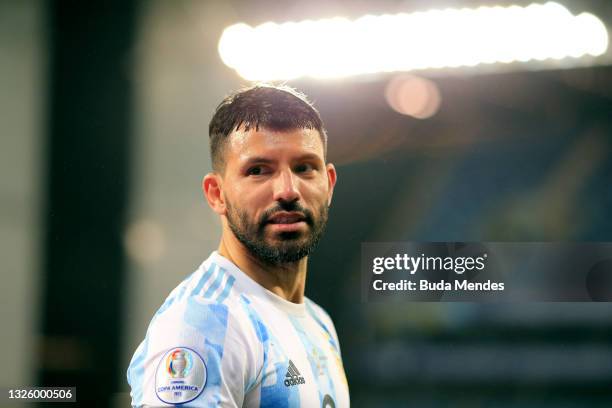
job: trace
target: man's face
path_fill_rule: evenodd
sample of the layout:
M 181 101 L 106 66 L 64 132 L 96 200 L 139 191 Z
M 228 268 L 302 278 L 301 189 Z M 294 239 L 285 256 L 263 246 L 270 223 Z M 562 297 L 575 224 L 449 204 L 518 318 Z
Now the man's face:
M 225 151 L 225 171 L 223 177 L 223 193 L 227 210 L 225 215 L 228 225 L 236 237 L 255 256 L 265 263 L 278 265 L 295 262 L 308 255 L 315 246 L 324 231 L 336 176 L 333 164 L 325 165 L 323 146 L 318 130 L 300 129 L 279 132 L 260 128 L 247 131 L 235 131 L 229 137 Z

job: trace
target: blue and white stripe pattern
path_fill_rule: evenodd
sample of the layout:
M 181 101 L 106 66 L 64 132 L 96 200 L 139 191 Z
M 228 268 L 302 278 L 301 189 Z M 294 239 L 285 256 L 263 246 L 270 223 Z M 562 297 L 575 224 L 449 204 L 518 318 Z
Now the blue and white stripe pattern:
M 348 389 L 342 366 L 337 339 L 331 320 L 322 309 L 309 300 L 302 304 L 291 303 L 264 289 L 227 259 L 214 251 L 211 256 L 192 274 L 173 290 L 152 319 L 145 338 L 135 352 L 127 372 L 133 407 L 172 406 L 161 401 L 156 394 L 156 379 L 165 376 L 165 359 L 169 350 L 180 347 L 195 351 L 202 359 L 205 366 L 206 380 L 201 393 L 193 400 L 176 406 L 197 407 L 317 407 L 331 400 L 336 407 L 345 407 L 349 405 Z M 184 385 L 190 385 L 187 377 L 179 379 L 169 379 Z M 299 381 L 287 382 L 297 371 L 301 377 Z

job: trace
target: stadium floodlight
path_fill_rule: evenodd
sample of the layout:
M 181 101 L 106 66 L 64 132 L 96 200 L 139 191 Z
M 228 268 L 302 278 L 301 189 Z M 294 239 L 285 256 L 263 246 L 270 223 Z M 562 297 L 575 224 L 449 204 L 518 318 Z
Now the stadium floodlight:
M 333 78 L 364 74 L 438 68 L 469 67 L 482 64 L 540 61 L 550 59 L 579 58 L 585 56 L 599 56 L 606 52 L 608 45 L 608 32 L 600 19 L 589 13 L 574 15 L 559 3 L 549 2 L 544 4 L 532 4 L 528 6 L 488 7 L 435 10 L 405 14 L 374 16 L 370 14 L 354 20 L 339 18 L 280 23 L 269 22 L 253 27 L 243 23 L 232 25 L 223 31 L 218 48 L 222 61 L 247 80 L 285 80 L 305 76 L 320 78 Z

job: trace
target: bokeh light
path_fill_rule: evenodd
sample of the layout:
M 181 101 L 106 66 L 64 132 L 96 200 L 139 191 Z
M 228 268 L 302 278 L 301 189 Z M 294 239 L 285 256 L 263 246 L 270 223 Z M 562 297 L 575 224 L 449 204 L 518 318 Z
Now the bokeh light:
M 144 265 L 158 260 L 166 253 L 166 241 L 164 232 L 160 224 L 152 220 L 145 220 L 143 219 L 135 222 L 128 226 L 124 238 L 124 244 L 127 253 L 131 259 L 139 264 Z
M 431 80 L 412 75 L 404 74 L 395 77 L 389 81 L 385 90 L 385 97 L 390 107 L 398 113 L 410 116 L 419 119 L 426 119 L 436 114 L 440 106 L 441 100 L 440 92 L 436 84 Z

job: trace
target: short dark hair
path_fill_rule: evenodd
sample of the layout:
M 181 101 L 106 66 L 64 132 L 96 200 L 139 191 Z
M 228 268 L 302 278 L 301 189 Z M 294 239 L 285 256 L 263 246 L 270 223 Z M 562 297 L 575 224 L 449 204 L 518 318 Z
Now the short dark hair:
M 322 141 L 325 159 L 327 148 L 327 135 L 318 111 L 314 107 L 307 99 L 305 95 L 288 86 L 276 86 L 265 84 L 259 84 L 235 92 L 226 97 L 217 107 L 209 125 L 210 148 L 213 170 L 222 174 L 225 166 L 224 149 L 229 135 L 242 127 L 247 131 L 254 127 L 258 131 L 260 127 L 275 131 L 281 131 L 299 129 L 314 129 L 318 131 Z

